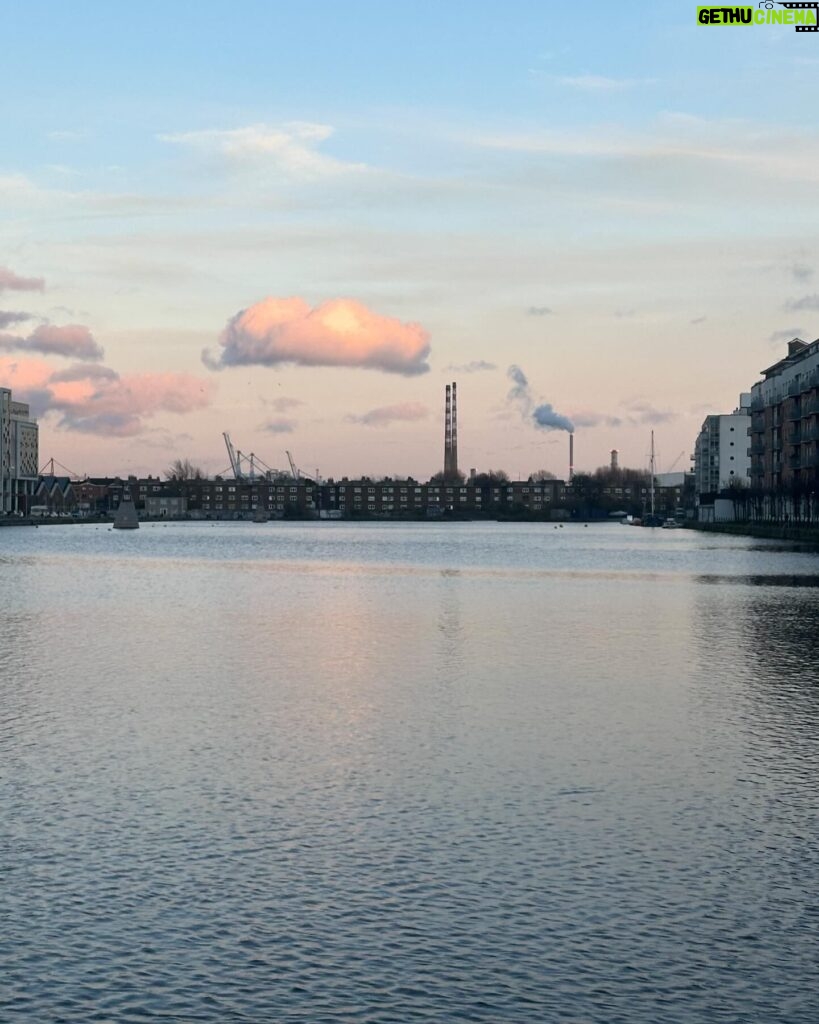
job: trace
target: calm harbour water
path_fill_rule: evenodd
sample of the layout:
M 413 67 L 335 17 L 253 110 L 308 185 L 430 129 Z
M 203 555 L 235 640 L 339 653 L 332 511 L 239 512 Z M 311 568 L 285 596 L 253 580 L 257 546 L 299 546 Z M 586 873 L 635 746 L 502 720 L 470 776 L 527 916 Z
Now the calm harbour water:
M 567 525 L 278 523 L 274 524 L 157 524 L 129 534 L 91 525 L 0 529 L 0 1020 L 32 1022 L 561 1022 L 568 1024 L 711 1022 L 815 1023 L 819 1017 L 819 556 L 743 539 L 620 527 Z

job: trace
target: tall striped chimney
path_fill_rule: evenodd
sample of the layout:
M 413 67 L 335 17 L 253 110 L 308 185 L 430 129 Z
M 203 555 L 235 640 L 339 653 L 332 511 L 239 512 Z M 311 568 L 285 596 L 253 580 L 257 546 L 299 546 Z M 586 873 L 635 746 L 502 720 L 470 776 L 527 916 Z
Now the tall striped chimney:
M 569 433 L 569 481 L 573 480 L 574 464 L 574 437 L 573 433 Z
M 445 398 L 445 430 L 444 453 L 444 474 L 448 477 L 455 477 L 458 473 L 457 440 L 457 386 L 455 382 L 446 385 Z

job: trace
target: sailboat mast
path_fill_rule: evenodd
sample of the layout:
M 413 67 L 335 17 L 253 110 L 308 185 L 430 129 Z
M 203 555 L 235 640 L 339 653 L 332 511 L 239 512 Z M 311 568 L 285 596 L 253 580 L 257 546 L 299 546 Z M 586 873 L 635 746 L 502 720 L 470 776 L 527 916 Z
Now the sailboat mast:
M 655 512 L 655 451 L 654 432 L 652 429 L 651 434 L 650 469 L 650 499 L 651 515 L 654 516 Z

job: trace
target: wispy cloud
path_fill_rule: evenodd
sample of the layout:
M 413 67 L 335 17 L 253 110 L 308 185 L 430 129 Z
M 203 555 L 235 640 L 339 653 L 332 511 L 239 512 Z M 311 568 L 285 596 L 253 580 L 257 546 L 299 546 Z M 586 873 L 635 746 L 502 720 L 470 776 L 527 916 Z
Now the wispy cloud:
M 802 282 L 805 282 L 813 276 L 814 271 L 812 267 L 804 263 L 796 262 L 791 266 L 790 271 L 795 280 Z
M 654 79 L 617 78 L 592 74 L 584 74 L 573 76 L 554 76 L 555 81 L 562 86 L 587 92 L 617 92 L 629 90 L 639 86 L 654 83 Z
M 579 160 L 617 162 L 613 169 L 631 178 L 637 170 L 648 180 L 665 176 L 670 164 L 679 175 L 680 161 L 685 160 L 693 167 L 700 164 L 704 171 L 717 165 L 775 180 L 819 182 L 819 134 L 810 128 L 796 129 L 780 126 L 759 126 L 733 120 L 708 120 L 681 113 L 663 113 L 647 131 L 626 131 L 603 127 L 586 130 L 550 130 L 517 134 L 501 132 L 471 136 L 467 141 L 478 147 L 511 153 L 575 158 Z
M 819 310 L 819 294 L 813 294 L 804 296 L 798 299 L 790 300 L 784 304 L 784 309 L 790 311 L 812 311 Z
M 220 337 L 221 352 L 203 351 L 203 361 L 211 370 L 241 365 L 273 366 L 287 364 L 368 368 L 409 376 L 423 374 L 429 370 L 427 360 L 430 350 L 428 333 L 418 323 L 407 323 L 375 313 L 359 302 L 349 299 L 330 300 L 314 308 L 301 298 L 274 298 L 270 297 L 238 313 L 228 323 Z
M 297 398 L 283 396 L 269 401 L 265 402 L 278 412 L 286 412 L 290 410 L 304 405 L 306 403 L 302 400 Z
M 21 323 L 32 319 L 32 314 L 20 311 L 4 311 L 0 310 L 0 330 L 18 323 Z
M 603 425 L 609 427 L 618 427 L 622 425 L 623 421 L 622 417 L 617 416 L 605 413 L 600 413 L 589 411 L 583 411 L 579 412 L 574 412 L 571 417 L 572 421 L 577 428 L 590 428 Z
M 0 349 L 8 351 L 15 350 L 46 355 L 57 355 L 81 360 L 98 361 L 104 357 L 104 350 L 94 339 L 89 329 L 82 325 L 65 325 L 61 326 L 42 324 L 26 337 L 8 334 L 0 334 Z
M 47 137 L 53 141 L 79 141 L 86 137 L 84 133 L 68 130 L 55 130 L 47 133 Z
M 553 311 L 551 307 L 543 306 L 530 306 L 526 311 L 528 316 L 540 317 L 553 314 Z
M 416 422 L 425 418 L 430 414 L 426 406 L 421 403 L 410 402 L 376 408 L 360 415 L 351 414 L 347 418 L 349 422 L 357 423 L 365 426 L 384 427 L 397 422 Z
M 273 165 L 285 173 L 296 176 L 321 177 L 365 170 L 365 165 L 345 162 L 331 157 L 320 151 L 319 146 L 332 136 L 333 128 L 327 125 L 304 122 L 290 122 L 278 126 L 259 124 L 224 130 L 215 129 L 191 131 L 158 135 L 160 141 L 190 148 L 204 154 L 217 154 L 229 162 L 240 165 L 255 164 Z
M 699 325 L 707 321 L 707 316 L 703 315 L 695 318 L 689 321 L 691 325 Z
M 483 360 L 475 360 L 464 364 L 450 364 L 445 368 L 447 372 L 470 374 L 478 372 L 485 372 L 497 370 L 497 365 L 493 363 Z
M 769 342 L 773 343 L 777 343 L 784 340 L 791 340 L 795 338 L 802 337 L 805 332 L 803 327 L 790 327 L 772 332 L 769 336 Z
M 4 291 L 37 291 L 42 292 L 45 287 L 45 282 L 43 278 L 33 277 L 23 277 L 18 275 L 6 267 L 0 267 L 0 294 Z
M 669 422 L 674 419 L 676 414 L 673 410 L 659 409 L 646 400 L 642 399 L 635 399 L 625 406 L 630 422 L 638 424 L 653 424 Z
M 278 434 L 291 433 L 296 429 L 297 425 L 295 420 L 284 418 L 275 418 L 267 421 L 263 424 L 261 429 L 272 434 Z

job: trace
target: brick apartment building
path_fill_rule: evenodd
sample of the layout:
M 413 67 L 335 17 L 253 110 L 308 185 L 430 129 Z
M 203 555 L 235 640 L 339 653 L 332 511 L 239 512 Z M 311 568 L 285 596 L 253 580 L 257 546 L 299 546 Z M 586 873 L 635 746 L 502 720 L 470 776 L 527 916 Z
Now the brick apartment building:
M 369 478 L 330 480 L 318 484 L 311 480 L 287 478 L 250 480 L 226 478 L 168 481 L 156 477 L 98 478 L 73 484 L 77 502 L 82 510 L 91 514 L 115 509 L 127 491 L 138 511 L 148 515 L 188 515 L 194 518 L 250 518 L 263 515 L 273 517 L 295 516 L 382 517 L 424 517 L 442 515 L 520 515 L 550 518 L 553 510 L 564 510 L 570 495 L 570 489 L 560 480 L 478 483 L 435 481 L 423 483 L 412 478 L 375 480 Z

